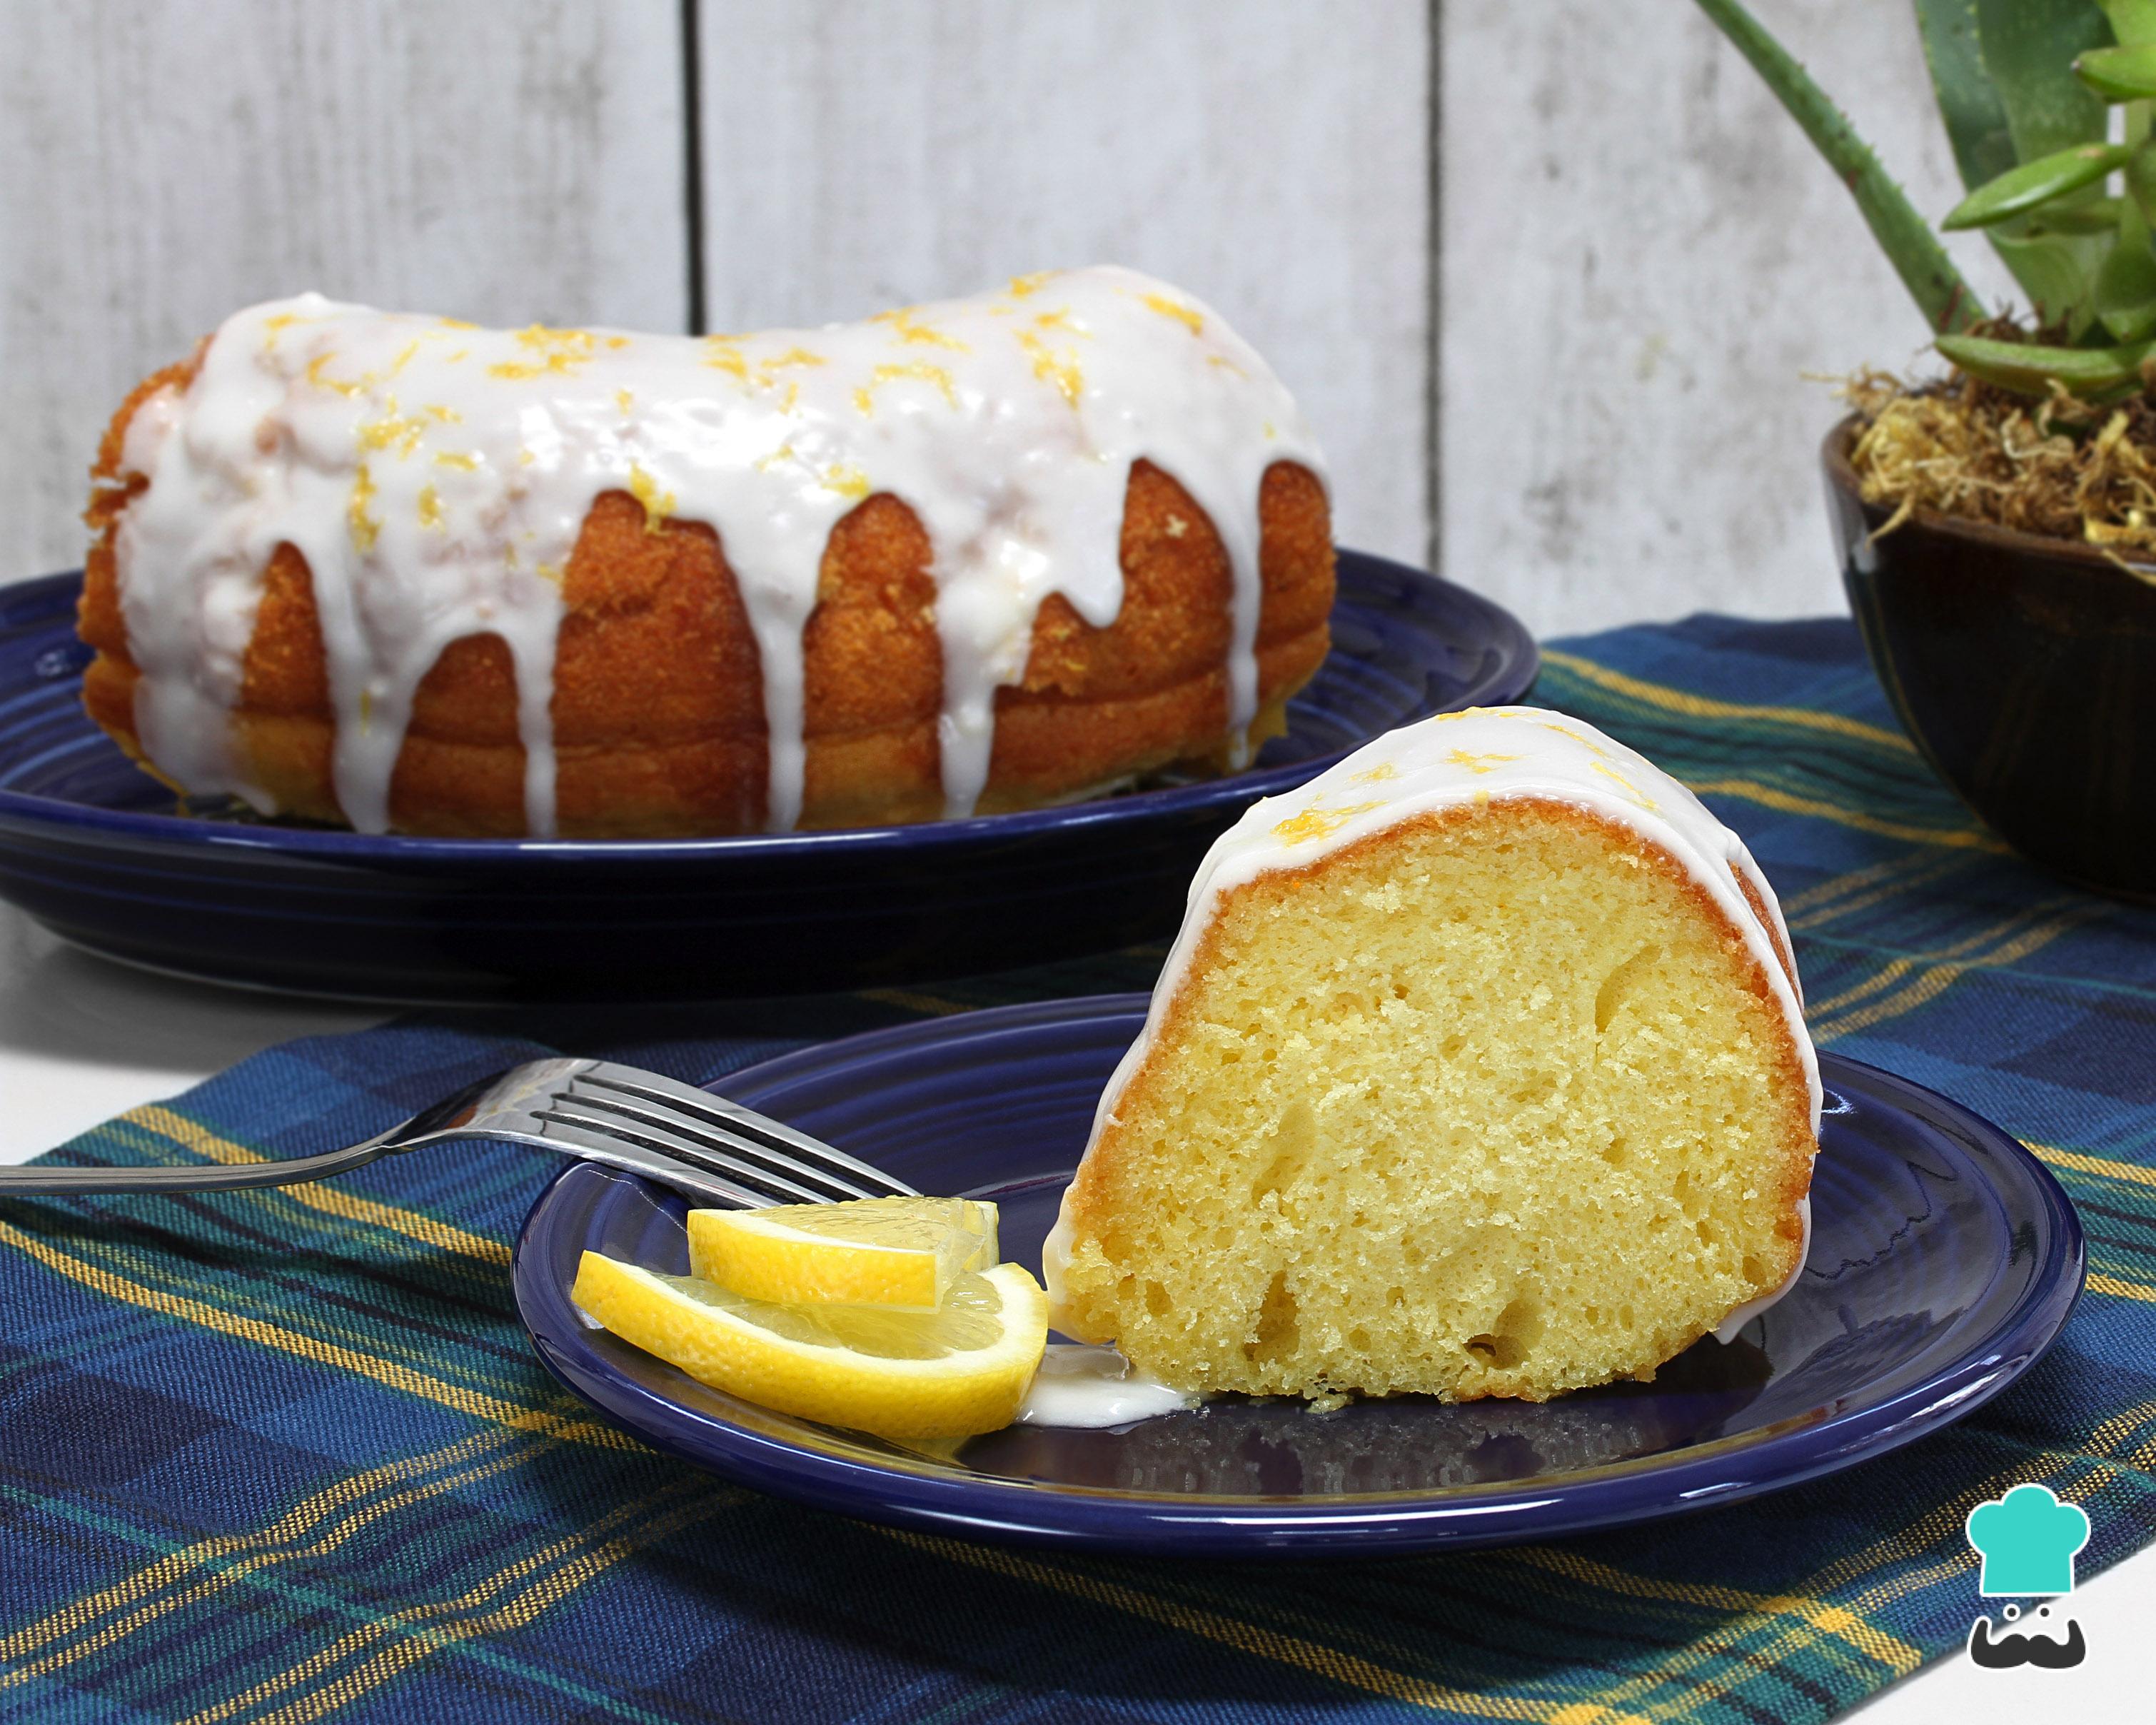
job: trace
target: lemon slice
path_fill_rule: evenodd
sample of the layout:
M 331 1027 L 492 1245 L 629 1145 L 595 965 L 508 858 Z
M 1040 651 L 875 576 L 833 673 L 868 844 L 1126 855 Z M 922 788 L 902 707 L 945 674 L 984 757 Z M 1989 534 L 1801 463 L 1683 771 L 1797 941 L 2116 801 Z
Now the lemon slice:
M 954 1278 L 965 1271 L 983 1271 L 998 1261 L 996 1206 L 963 1199 L 910 1196 L 749 1210 L 696 1209 L 687 1218 L 692 1275 L 753 1299 L 783 1302 L 865 1304 L 928 1313 L 942 1306 Z
M 663 1275 L 586 1251 L 571 1292 L 572 1302 L 608 1330 L 705 1383 L 777 1411 L 896 1438 L 957 1437 L 996 1430 L 1010 1424 L 1045 1352 L 1047 1314 L 1046 1295 L 1024 1269 L 1011 1263 L 954 1277 L 941 1310 L 920 1315 L 865 1306 L 791 1307 L 747 1298 L 696 1278 Z

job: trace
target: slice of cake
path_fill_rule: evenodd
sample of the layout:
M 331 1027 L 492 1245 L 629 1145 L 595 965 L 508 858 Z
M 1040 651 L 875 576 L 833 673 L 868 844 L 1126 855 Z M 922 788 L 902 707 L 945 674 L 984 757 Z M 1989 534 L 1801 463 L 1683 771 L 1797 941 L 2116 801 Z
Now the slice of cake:
M 1325 1396 L 1347 1392 L 1538 1399 L 1654 1369 L 1712 1329 L 1727 1335 L 1792 1284 L 1804 1255 L 1820 1091 L 1785 929 L 1770 889 L 1743 844 L 1686 789 L 1643 757 L 1577 720 L 1522 706 L 1445 715 L 1383 736 L 1292 794 L 1255 804 L 1206 857 L 1142 1033 L 1111 1080 L 1045 1258 L 1056 1327 L 1084 1341 L 1114 1342 L 1137 1366 L 1181 1389 Z

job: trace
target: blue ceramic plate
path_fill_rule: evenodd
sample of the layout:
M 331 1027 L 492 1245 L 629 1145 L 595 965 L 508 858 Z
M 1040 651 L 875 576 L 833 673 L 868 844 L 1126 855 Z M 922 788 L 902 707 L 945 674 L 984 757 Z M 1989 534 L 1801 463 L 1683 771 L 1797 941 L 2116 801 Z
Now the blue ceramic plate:
M 687 1266 L 681 1200 L 634 1179 L 580 1166 L 555 1179 L 530 1214 L 514 1256 L 516 1301 L 547 1367 L 605 1415 L 655 1447 L 759 1489 L 859 1517 L 987 1539 L 1168 1554 L 1361 1554 L 1537 1539 L 1741 1499 L 1845 1467 L 1918 1438 L 1979 1406 L 2034 1363 L 2061 1327 L 2082 1286 L 2083 1237 L 2066 1196 L 2023 1147 L 1994 1127 L 1917 1085 L 1831 1055 L 1821 1057 L 1827 1095 L 1810 1261 L 1795 1289 L 1727 1348 L 1706 1340 L 1662 1369 L 1655 1382 L 1588 1391 L 1540 1405 L 1493 1400 L 1451 1407 L 1423 1397 L 1359 1403 L 1322 1417 L 1286 1402 L 1229 1399 L 1106 1432 L 1014 1428 L 968 1442 L 950 1461 L 758 1409 L 708 1388 L 580 1320 L 566 1295 L 585 1248 L 681 1274 Z M 1032 1268 L 1109 1072 L 1142 1022 L 1143 997 L 1116 996 L 982 1011 L 855 1037 L 758 1065 L 726 1081 L 726 1095 L 793 1122 L 932 1192 L 967 1192 L 1000 1204 L 1004 1250 Z
M 384 1000 L 475 1001 L 536 997 L 628 1000 L 755 995 L 927 979 L 1102 951 L 1173 932 L 1201 854 L 1252 800 L 1290 788 L 1372 737 L 1436 711 L 1517 701 L 1534 681 L 1537 653 L 1522 624 L 1495 604 L 1419 571 L 1342 551 L 1331 655 L 1250 772 L 1053 809 L 915 826 L 665 842 L 434 839 L 177 816 L 172 799 L 86 719 L 78 689 L 88 655 L 72 631 L 79 575 L 54 576 L 0 590 L 0 894 L 76 945 L 139 964 L 240 984 Z

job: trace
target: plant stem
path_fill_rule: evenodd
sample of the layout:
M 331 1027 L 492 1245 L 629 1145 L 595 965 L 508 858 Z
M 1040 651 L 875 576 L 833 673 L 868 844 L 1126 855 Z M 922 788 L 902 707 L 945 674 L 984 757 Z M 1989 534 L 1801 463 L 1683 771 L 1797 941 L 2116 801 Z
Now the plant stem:
M 1697 0 L 1701 8 L 1746 58 L 1848 187 L 1879 244 L 1922 312 L 1937 332 L 1958 332 L 1985 317 L 1984 308 L 1927 223 L 1845 117 L 1804 69 L 1738 0 Z

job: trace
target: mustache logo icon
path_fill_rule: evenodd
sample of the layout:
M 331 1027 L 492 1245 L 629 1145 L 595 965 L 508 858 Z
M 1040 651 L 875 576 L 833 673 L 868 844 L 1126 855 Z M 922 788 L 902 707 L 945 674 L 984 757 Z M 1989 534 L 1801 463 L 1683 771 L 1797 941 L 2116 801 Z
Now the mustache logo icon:
M 1984 1669 L 2003 1670 L 2025 1665 L 2060 1671 L 2078 1666 L 2086 1656 L 2086 1644 L 2079 1622 L 2069 1620 L 2067 1634 L 2062 1640 L 2034 1629 L 2003 1631 L 1994 1638 L 1991 1618 L 1981 1615 L 1972 1626 L 1967 1649 L 1972 1661 Z M 2019 1608 L 2009 1605 L 2002 1615 L 2009 1624 L 2020 1617 Z M 2039 1607 L 2038 1617 L 2049 1619 L 2050 1606 Z

